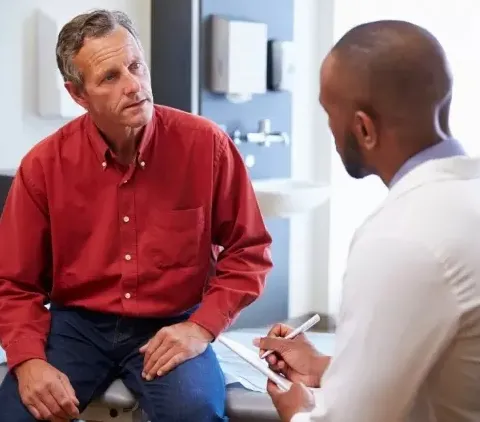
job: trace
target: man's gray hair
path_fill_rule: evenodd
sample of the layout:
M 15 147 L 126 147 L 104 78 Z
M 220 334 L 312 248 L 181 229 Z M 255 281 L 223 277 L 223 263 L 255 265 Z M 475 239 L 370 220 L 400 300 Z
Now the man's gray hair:
M 85 38 L 100 38 L 109 34 L 117 28 L 121 26 L 130 32 L 141 48 L 141 44 L 136 29 L 132 21 L 124 12 L 118 11 L 112 11 L 101 9 L 94 10 L 77 16 L 64 25 L 59 34 L 56 47 L 56 54 L 57 64 L 65 82 L 70 81 L 78 86 L 82 86 L 83 82 L 83 77 L 74 64 L 73 60 L 83 46 Z

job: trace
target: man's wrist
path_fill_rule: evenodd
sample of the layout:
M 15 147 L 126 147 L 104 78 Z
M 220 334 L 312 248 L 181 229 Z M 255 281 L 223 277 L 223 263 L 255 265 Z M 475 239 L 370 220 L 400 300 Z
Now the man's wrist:
M 39 361 L 44 362 L 45 362 L 45 360 L 40 358 L 31 358 L 26 360 L 25 360 L 20 363 L 14 367 L 12 369 L 13 374 L 16 376 L 19 371 L 21 372 L 24 368 L 30 366 L 28 365 Z
M 207 342 L 212 342 L 215 338 L 212 333 L 200 325 L 195 322 L 191 321 L 186 321 L 186 323 L 190 324 L 199 334 L 201 338 L 205 340 Z
M 328 367 L 330 363 L 331 358 L 330 356 L 322 355 L 318 355 L 315 359 L 313 365 L 313 373 L 315 374 L 316 380 L 314 388 L 320 388 L 321 386 L 321 381 L 324 373 Z

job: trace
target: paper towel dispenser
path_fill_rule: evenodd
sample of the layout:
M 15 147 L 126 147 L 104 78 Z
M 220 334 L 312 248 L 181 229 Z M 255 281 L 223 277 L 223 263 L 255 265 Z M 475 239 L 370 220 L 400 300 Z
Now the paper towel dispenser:
M 216 93 L 247 98 L 254 94 L 264 94 L 267 90 L 267 47 L 268 39 L 266 23 L 239 20 L 213 15 L 211 21 L 211 67 L 210 90 Z

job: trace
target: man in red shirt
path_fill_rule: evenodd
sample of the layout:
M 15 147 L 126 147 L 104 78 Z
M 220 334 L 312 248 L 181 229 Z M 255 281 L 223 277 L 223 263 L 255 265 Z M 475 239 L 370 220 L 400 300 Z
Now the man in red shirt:
M 118 376 L 136 395 L 151 421 L 211 422 L 224 420 L 225 389 L 223 376 L 210 344 L 230 323 L 238 313 L 261 294 L 271 263 L 269 249 L 272 239 L 265 228 L 249 178 L 237 148 L 219 128 L 203 118 L 153 104 L 149 73 L 138 36 L 130 20 L 124 13 L 99 10 L 73 18 L 60 32 L 56 51 L 58 64 L 71 97 L 88 112 L 40 142 L 21 161 L 0 221 L 0 342 L 6 352 L 9 374 L 0 388 L 0 421 L 27 422 L 39 419 L 59 421 L 73 419 Z M 212 245 L 222 246 L 214 275 L 210 274 Z M 50 310 L 43 306 L 50 300 Z

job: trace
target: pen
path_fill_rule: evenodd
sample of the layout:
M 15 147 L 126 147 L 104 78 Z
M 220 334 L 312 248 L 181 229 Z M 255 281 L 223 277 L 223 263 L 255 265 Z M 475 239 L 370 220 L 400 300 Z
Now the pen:
M 301 325 L 292 331 L 291 333 L 284 337 L 284 339 L 292 339 L 298 335 L 305 332 L 311 328 L 313 326 L 320 321 L 320 316 L 317 314 L 311 318 Z M 272 350 L 268 350 L 261 355 L 261 359 L 265 358 L 273 352 Z

